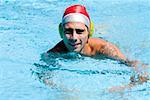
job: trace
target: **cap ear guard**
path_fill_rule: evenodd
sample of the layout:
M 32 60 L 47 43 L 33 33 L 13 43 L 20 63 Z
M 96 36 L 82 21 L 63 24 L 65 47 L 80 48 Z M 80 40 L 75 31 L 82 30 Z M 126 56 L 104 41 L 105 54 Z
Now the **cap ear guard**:
M 63 30 L 62 23 L 60 23 L 58 28 L 59 30 L 60 37 L 63 38 Z
M 90 36 L 91 38 L 94 32 L 94 24 L 92 20 L 90 23 Z
M 90 32 L 89 36 L 92 37 L 94 30 L 94 24 L 91 20 L 90 25 Z M 60 37 L 63 38 L 63 30 L 62 23 L 60 23 L 58 28 L 59 30 Z

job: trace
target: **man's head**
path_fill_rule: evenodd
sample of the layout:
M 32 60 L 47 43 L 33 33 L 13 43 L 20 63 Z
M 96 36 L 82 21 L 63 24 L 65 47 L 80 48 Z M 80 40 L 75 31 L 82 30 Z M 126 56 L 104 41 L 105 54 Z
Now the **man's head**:
M 62 23 L 60 24 L 61 32 L 61 36 L 66 46 L 69 51 L 81 52 L 85 45 L 88 41 L 88 39 L 90 35 L 91 23 L 90 18 L 87 12 L 85 7 L 80 5 L 75 5 L 68 7 L 65 11 L 62 19 Z

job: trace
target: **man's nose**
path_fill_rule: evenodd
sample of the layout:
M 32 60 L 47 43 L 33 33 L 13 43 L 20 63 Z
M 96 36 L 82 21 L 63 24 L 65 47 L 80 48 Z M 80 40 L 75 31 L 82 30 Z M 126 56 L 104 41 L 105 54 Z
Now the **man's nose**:
M 76 30 L 74 30 L 72 35 L 72 39 L 74 40 L 75 43 L 77 40 L 77 35 Z

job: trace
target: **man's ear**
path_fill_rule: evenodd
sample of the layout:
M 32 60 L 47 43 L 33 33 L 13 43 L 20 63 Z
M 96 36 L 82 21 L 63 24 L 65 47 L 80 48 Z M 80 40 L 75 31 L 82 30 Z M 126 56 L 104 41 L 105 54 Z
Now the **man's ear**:
M 63 38 L 63 30 L 62 23 L 60 23 L 58 28 L 59 30 L 60 37 Z

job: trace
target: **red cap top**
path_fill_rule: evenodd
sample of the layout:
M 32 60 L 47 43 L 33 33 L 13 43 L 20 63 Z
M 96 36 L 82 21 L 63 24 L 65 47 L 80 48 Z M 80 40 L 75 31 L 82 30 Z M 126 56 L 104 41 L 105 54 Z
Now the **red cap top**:
M 81 5 L 73 5 L 71 6 L 70 6 L 67 8 L 66 9 L 63 16 L 62 21 L 63 25 L 64 24 L 68 22 L 79 22 L 84 23 L 89 29 L 90 27 L 90 18 L 87 12 L 85 7 Z
M 80 13 L 86 16 L 86 18 L 87 16 L 90 21 L 90 18 L 87 12 L 85 7 L 81 5 L 73 5 L 67 8 L 66 9 L 64 13 L 63 17 L 67 15 L 67 14 L 74 13 Z

